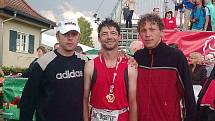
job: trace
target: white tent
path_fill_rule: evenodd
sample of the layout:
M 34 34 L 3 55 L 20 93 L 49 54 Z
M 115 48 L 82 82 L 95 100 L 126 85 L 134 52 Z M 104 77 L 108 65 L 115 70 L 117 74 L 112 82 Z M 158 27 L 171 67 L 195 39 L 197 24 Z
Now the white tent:
M 42 38 L 41 43 L 48 46 L 53 47 L 54 47 L 54 44 L 58 42 L 56 36 L 46 35 L 48 34 L 42 34 Z M 83 52 L 93 49 L 93 48 L 79 43 L 78 46 L 82 47 L 83 51 Z

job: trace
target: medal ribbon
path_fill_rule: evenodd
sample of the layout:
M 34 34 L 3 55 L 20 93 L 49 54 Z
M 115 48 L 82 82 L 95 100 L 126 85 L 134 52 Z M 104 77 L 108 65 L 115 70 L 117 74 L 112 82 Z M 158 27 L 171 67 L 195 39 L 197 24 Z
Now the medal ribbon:
M 119 63 L 121 62 L 121 58 L 119 57 L 118 56 L 117 61 L 115 67 L 113 76 L 111 84 L 110 83 L 109 93 L 106 97 L 108 101 L 109 102 L 113 103 L 115 99 L 114 94 L 114 83 L 116 79 L 117 75 L 117 71 Z M 103 56 L 100 56 L 100 60 L 102 63 L 102 64 L 107 71 L 108 77 L 108 84 L 110 81 L 110 74 L 106 65 L 106 64 L 105 60 Z

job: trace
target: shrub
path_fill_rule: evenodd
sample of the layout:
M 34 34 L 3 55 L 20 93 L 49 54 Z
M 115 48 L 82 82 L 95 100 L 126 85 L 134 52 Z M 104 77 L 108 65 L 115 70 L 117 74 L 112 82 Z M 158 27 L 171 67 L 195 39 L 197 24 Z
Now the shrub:
M 15 74 L 19 73 L 23 73 L 26 69 L 26 68 L 12 67 L 8 67 L 2 66 L 1 68 L 3 71 L 5 75 Z

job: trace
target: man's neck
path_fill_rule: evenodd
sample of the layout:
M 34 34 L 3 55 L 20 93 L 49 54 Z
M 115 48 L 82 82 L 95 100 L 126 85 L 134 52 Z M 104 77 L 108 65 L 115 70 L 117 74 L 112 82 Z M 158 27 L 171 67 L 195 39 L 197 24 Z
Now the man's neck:
M 105 61 L 106 65 L 109 69 L 111 67 L 115 67 L 115 66 L 119 53 L 118 52 L 118 48 L 114 50 L 108 50 L 110 51 L 105 50 L 103 53 L 103 54 Z
M 160 39 L 156 44 L 155 46 L 149 48 L 145 47 L 146 49 L 151 50 L 158 47 L 162 40 L 161 41 L 161 37 Z
M 57 50 L 57 52 L 66 57 L 69 57 L 73 55 L 74 54 L 74 50 L 72 51 L 66 51 L 62 48 L 60 46 Z
M 107 60 L 115 60 L 118 56 L 118 47 L 117 49 L 111 50 L 104 50 L 103 55 L 106 61 Z

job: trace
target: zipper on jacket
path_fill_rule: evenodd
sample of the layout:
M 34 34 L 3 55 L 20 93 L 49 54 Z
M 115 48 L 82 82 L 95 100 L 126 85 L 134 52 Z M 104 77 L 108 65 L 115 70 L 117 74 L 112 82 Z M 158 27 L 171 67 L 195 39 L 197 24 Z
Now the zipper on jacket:
M 149 49 L 149 55 L 151 60 L 150 62 L 150 66 L 149 70 L 150 68 L 149 73 L 149 94 L 148 92 L 149 99 L 151 96 L 151 88 L 152 74 L 153 60 L 154 62 L 153 58 L 154 59 L 153 55 L 154 56 L 151 49 L 150 51 Z M 147 118 L 145 119 L 149 120 L 151 118 L 149 114 L 151 113 L 150 110 L 151 103 L 150 102 L 152 101 L 149 101 L 148 107 L 147 111 L 148 109 L 147 113 L 148 112 Z
M 153 66 L 154 56 L 151 51 L 150 49 L 149 53 L 150 52 L 151 57 L 150 70 L 151 70 Z M 151 75 L 151 72 L 150 73 Z

